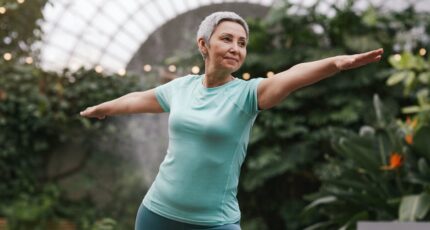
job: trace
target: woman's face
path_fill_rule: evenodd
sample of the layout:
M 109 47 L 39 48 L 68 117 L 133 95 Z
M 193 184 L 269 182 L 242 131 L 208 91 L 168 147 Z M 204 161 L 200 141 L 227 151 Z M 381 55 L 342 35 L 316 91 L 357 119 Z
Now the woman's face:
M 234 72 L 240 68 L 243 63 L 246 56 L 246 33 L 244 28 L 239 23 L 230 21 L 223 21 L 217 26 L 210 39 L 207 48 L 208 52 L 207 59 L 210 65 L 217 69 L 227 70 L 230 72 Z

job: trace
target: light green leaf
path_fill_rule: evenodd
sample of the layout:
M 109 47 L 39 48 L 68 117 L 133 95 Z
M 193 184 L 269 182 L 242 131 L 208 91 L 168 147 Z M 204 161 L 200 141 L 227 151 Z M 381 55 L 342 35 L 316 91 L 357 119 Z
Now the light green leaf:
M 430 81 L 430 72 L 422 72 L 424 73 L 420 73 L 418 77 L 418 79 L 421 83 L 426 84 L 428 84 Z
M 414 81 L 415 83 L 416 76 L 414 72 L 410 71 L 408 71 L 406 77 L 405 82 L 404 80 L 405 90 L 405 95 L 409 94 L 411 92 Z
M 387 80 L 386 84 L 389 86 L 395 85 L 401 82 L 405 79 L 407 75 L 407 71 L 400 71 L 402 72 L 397 72 L 390 76 Z
M 403 108 L 402 109 L 402 113 L 408 114 L 412 113 L 416 113 L 420 111 L 422 109 L 418 106 L 408 106 Z
M 304 208 L 304 210 L 305 212 L 321 204 L 324 204 L 331 203 L 337 200 L 338 199 L 334 196 L 325 196 L 327 197 L 322 197 L 315 200 Z
M 425 217 L 430 208 L 430 194 L 424 193 L 423 193 L 419 195 L 414 195 L 404 196 L 402 199 L 399 210 L 399 220 L 402 221 L 413 221 L 421 219 Z
M 421 174 L 428 175 L 430 175 L 430 168 L 426 160 L 427 159 L 421 158 L 418 161 L 418 168 Z

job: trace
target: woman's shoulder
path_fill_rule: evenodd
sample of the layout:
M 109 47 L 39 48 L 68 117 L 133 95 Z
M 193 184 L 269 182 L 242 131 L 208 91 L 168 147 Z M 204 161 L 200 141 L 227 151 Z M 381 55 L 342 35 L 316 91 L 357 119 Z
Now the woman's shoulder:
M 259 82 L 265 78 L 254 78 L 247 80 L 242 79 L 238 78 L 235 79 L 236 84 L 232 85 L 233 87 L 231 88 L 235 88 L 239 90 L 243 90 L 243 88 L 252 88 L 257 86 Z
M 191 83 L 197 81 L 199 76 L 200 75 L 190 75 L 192 74 L 188 75 L 177 77 L 164 84 L 163 85 L 175 88 L 181 88 L 185 87 L 190 86 Z
M 194 75 L 191 74 L 187 75 L 175 78 L 174 80 L 171 80 L 180 85 L 186 85 L 192 82 L 198 81 L 199 80 L 201 76 L 199 75 Z

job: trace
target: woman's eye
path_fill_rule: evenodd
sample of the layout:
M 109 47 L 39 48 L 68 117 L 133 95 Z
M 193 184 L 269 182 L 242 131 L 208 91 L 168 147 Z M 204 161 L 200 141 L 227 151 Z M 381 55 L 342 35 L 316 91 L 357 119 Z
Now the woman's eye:
M 231 39 L 227 37 L 222 38 L 223 41 L 231 41 Z

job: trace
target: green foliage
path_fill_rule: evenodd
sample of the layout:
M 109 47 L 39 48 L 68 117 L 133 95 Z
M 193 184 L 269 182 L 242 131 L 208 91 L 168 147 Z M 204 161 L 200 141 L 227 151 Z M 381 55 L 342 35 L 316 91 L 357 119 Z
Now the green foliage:
M 280 200 L 290 201 L 299 200 L 305 194 L 315 191 L 319 184 L 319 178 L 309 172 L 317 164 L 322 161 L 324 155 L 334 151 L 329 141 L 332 135 L 327 127 L 335 127 L 351 129 L 357 129 L 365 122 L 372 121 L 372 115 L 368 112 L 371 107 L 372 95 L 377 92 L 387 99 L 386 105 L 390 111 L 396 111 L 398 99 L 401 95 L 396 91 L 386 87 L 384 83 L 390 72 L 390 63 L 384 61 L 354 70 L 340 73 L 336 76 L 293 93 L 277 107 L 260 114 L 254 127 L 247 160 L 244 165 L 241 183 L 242 192 L 241 204 L 257 200 L 256 206 L 245 204 L 244 217 L 272 216 L 265 219 L 271 229 L 301 229 L 310 222 L 313 216 L 301 217 L 297 212 L 281 215 L 284 206 L 290 205 Z M 303 14 L 297 15 L 287 14 L 295 6 L 289 3 L 272 11 L 265 21 L 250 21 L 251 34 L 246 63 L 237 75 L 248 71 L 253 76 L 265 76 L 267 71 L 281 72 L 298 63 L 315 60 L 339 54 L 352 54 L 383 46 L 386 55 L 394 53 L 393 48 L 396 43 L 396 34 L 408 30 L 404 28 L 394 32 L 391 25 L 402 22 L 390 13 L 383 13 L 374 7 L 359 13 L 351 9 L 355 6 L 351 1 L 349 6 L 334 8 L 336 16 L 329 17 L 316 11 L 319 3 L 304 10 Z M 258 210 L 261 203 L 274 207 L 263 213 L 246 210 Z M 266 200 L 258 197 L 260 188 L 270 195 Z M 274 182 L 286 183 L 290 186 L 272 186 Z M 272 189 L 282 190 L 277 197 Z M 363 213 L 358 212 L 356 218 L 363 218 Z M 296 190 L 301 192 L 289 192 Z
M 337 155 L 328 158 L 328 162 L 320 166 L 316 173 L 320 178 L 322 185 L 318 193 L 308 196 L 312 202 L 304 211 L 304 215 L 318 214 L 325 217 L 315 223 L 308 229 L 354 229 L 358 220 L 411 220 L 430 219 L 428 208 L 430 204 L 430 178 L 427 170 L 430 159 L 425 157 L 418 149 L 426 148 L 425 155 L 430 146 L 428 143 L 416 142 L 410 145 L 405 138 L 408 132 L 407 127 L 395 120 L 392 114 L 383 110 L 381 101 L 376 97 L 374 102 L 375 120 L 371 126 L 363 126 L 358 134 L 342 129 L 333 129 L 331 133 L 333 137 L 333 146 Z M 428 132 L 430 126 L 421 126 L 420 130 L 415 134 L 415 138 L 423 138 Z
M 92 70 L 81 69 L 73 72 L 66 69 L 61 73 L 46 72 L 38 67 L 38 51 L 33 44 L 40 39 L 42 34 L 40 26 L 43 19 L 42 10 L 48 1 L 44 0 L 28 0 L 21 4 L 14 0 L 0 0 L 0 7 L 7 10 L 0 15 L 0 76 L 0 181 L 0 217 L 6 217 L 9 229 L 48 229 L 56 225 L 56 221 L 64 219 L 79 224 L 78 229 L 88 230 L 93 229 L 131 229 L 134 222 L 137 205 L 141 199 L 140 193 L 146 189 L 141 187 L 142 176 L 130 171 L 135 167 L 134 162 L 126 162 L 125 157 L 113 156 L 113 152 L 118 151 L 113 133 L 123 135 L 115 119 L 98 120 L 82 118 L 78 115 L 82 109 L 120 96 L 131 91 L 139 90 L 139 79 L 134 76 L 121 77 L 116 75 L 99 74 Z M 72 151 L 77 156 L 82 157 L 73 168 L 65 168 L 54 172 L 49 168 L 67 151 Z M 103 185 L 94 173 L 94 168 L 116 173 L 110 175 L 113 182 L 108 191 L 96 187 Z M 102 207 L 91 194 L 96 189 L 103 195 L 117 198 Z M 64 186 L 65 180 L 74 184 L 66 190 Z M 81 197 L 73 197 L 77 193 L 82 193 Z M 10 54 L 10 59 L 6 58 L 6 53 Z M 117 222 L 106 217 L 116 218 Z M 123 205 L 128 202 L 133 205 Z
M 404 196 L 402 199 L 399 210 L 399 220 L 402 221 L 414 221 L 422 219 L 426 216 L 430 208 L 430 194 L 428 193 L 421 193 L 423 194 Z
M 76 174 L 87 162 L 92 154 L 100 152 L 98 146 L 116 130 L 116 125 L 108 120 L 103 122 L 84 118 L 79 116 L 79 111 L 89 106 L 118 97 L 126 93 L 137 89 L 137 78 L 132 76 L 125 77 L 101 75 L 92 70 L 81 69 L 75 72 L 65 71 L 61 74 L 46 72 L 32 65 L 23 65 L 12 63 L 2 63 L 0 70 L 0 120 L 0 181 L 0 196 L 2 200 L 0 207 L 0 216 L 5 216 L 12 221 L 14 229 L 25 228 L 26 224 L 33 224 L 37 222 L 43 226 L 47 219 L 58 216 L 73 218 L 80 212 L 72 213 L 64 209 L 62 205 L 73 208 L 66 200 L 62 191 L 55 193 L 47 193 L 47 186 L 56 186 L 57 181 Z M 76 150 L 80 151 L 85 156 L 78 167 L 56 174 L 48 173 L 49 162 L 55 156 L 63 153 L 61 147 L 74 142 Z
M 416 117 L 423 123 L 430 123 L 430 60 L 418 55 L 414 55 L 410 52 L 403 52 L 405 53 L 390 56 L 389 61 L 394 69 L 392 75 L 387 80 L 387 85 L 391 86 L 402 83 L 404 96 L 411 99 L 416 100 L 415 105 L 410 105 L 402 109 L 402 112 L 408 114 L 416 114 Z M 425 48 L 421 48 L 421 52 L 425 52 Z
M 14 60 L 16 60 L 26 55 L 34 54 L 31 45 L 40 39 L 42 34 L 40 26 L 40 22 L 43 18 L 42 10 L 48 0 L 36 0 L 26 1 L 20 5 L 16 0 L 0 0 L 0 7 L 4 7 L 7 11 L 3 14 L 0 14 L 0 38 L 2 39 L 0 43 L 0 51 L 1 55 L 7 52 L 11 53 Z
M 112 219 L 108 218 L 105 218 L 101 220 L 96 222 L 91 230 L 114 230 L 116 225 L 116 221 Z
M 381 104 L 377 99 L 375 103 L 375 122 L 373 127 L 364 127 L 359 135 L 344 131 L 340 132 L 333 131 L 335 141 L 334 146 L 337 156 L 329 158 L 329 162 L 323 165 L 319 171 L 322 184 L 320 192 L 308 197 L 313 201 L 305 210 L 305 214 L 316 212 L 325 217 L 308 229 L 342 228 L 354 229 L 356 220 L 391 220 L 396 219 L 403 221 L 430 220 L 430 196 L 430 145 L 427 140 L 430 135 L 429 117 L 430 112 L 427 108 L 429 104 L 429 82 L 427 78 L 430 62 L 422 57 L 408 52 L 403 53 L 390 56 L 389 61 L 393 68 L 391 76 L 386 81 L 387 85 L 393 86 L 403 82 L 403 96 L 413 101 L 417 101 L 418 105 L 404 107 L 403 112 L 408 114 L 415 113 L 414 119 L 407 118 L 406 122 L 394 121 L 394 115 L 382 112 Z M 395 160 L 392 155 L 389 160 L 389 154 L 394 152 L 406 159 L 398 167 L 394 167 Z M 343 209 L 342 213 L 336 212 L 336 210 Z M 394 170 L 385 172 L 381 169 Z
M 11 229 L 20 229 L 24 230 L 29 229 L 44 229 L 48 223 L 55 215 L 54 210 L 59 204 L 59 191 L 57 187 L 50 185 L 46 185 L 43 192 L 37 196 L 32 196 L 29 194 L 21 193 L 20 196 L 8 205 L 3 207 L 3 211 L 8 221 L 8 227 Z

